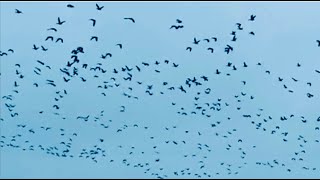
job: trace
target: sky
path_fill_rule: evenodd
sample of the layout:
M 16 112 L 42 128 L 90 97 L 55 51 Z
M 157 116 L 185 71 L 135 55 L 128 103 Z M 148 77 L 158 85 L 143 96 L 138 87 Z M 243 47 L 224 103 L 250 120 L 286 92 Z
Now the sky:
M 318 128 L 320 76 L 315 70 L 320 70 L 318 42 L 320 26 L 317 20 L 320 16 L 320 2 L 137 2 L 6 2 L 0 1 L 0 51 L 7 54 L 0 57 L 1 132 L 0 177 L 6 178 L 209 178 L 264 178 L 319 178 L 320 164 L 320 143 L 315 141 L 320 139 Z M 78 68 L 79 76 L 68 77 L 60 71 L 71 61 L 72 50 L 83 47 L 84 53 L 76 54 L 80 62 L 72 66 Z M 206 110 L 210 117 L 203 116 L 196 106 L 206 107 L 205 103 L 218 103 L 221 98 L 221 111 Z M 71 143 L 67 157 L 52 155 L 40 148 L 57 148 L 61 156 L 64 147 L 60 142 Z M 104 157 L 99 150 L 95 163 L 91 158 L 79 157 L 83 149 L 94 150 L 98 147 L 105 151 Z M 194 77 L 203 85 L 187 87 L 185 81 Z M 126 66 L 132 69 L 132 81 L 124 80 L 129 75 L 120 69 Z M 103 73 L 92 70 L 99 62 L 107 72 Z M 170 27 L 177 24 L 177 19 L 182 21 L 183 28 L 175 29 Z M 230 44 L 234 49 L 228 55 L 223 49 Z M 236 71 L 226 66 L 229 61 L 237 67 Z M 144 91 L 152 84 L 152 96 Z M 232 41 L 231 31 L 236 31 L 236 42 Z M 88 122 L 76 117 L 89 115 Z M 55 87 L 46 84 L 48 79 L 54 81 Z M 108 89 L 96 87 L 103 84 L 111 85 Z M 105 53 L 111 53 L 113 57 L 101 58 Z M 183 93 L 178 88 L 181 84 L 188 93 Z M 58 17 L 66 23 L 57 26 Z M 90 40 L 91 36 L 98 36 L 98 42 Z M 41 69 L 40 76 L 34 72 L 36 67 Z M 250 15 L 256 15 L 255 21 L 249 21 Z M 53 36 L 54 41 L 45 41 L 48 36 Z M 63 38 L 63 43 L 55 42 L 58 37 Z M 99 11 L 95 3 L 105 7 Z M 244 30 L 239 30 L 236 23 L 240 23 Z M 63 81 L 63 77 L 72 79 L 67 83 Z M 204 81 L 200 76 L 206 76 L 210 80 Z M 58 110 L 53 108 L 54 103 L 60 106 Z M 214 49 L 213 54 L 206 49 L 210 47 Z M 135 22 L 123 19 L 133 17 Z M 287 117 L 286 122 L 279 119 L 283 116 Z M 21 14 L 15 13 L 15 9 L 22 10 Z M 88 69 L 83 68 L 81 64 L 88 64 Z M 68 8 L 66 4 L 72 4 L 75 8 Z M 93 28 L 91 18 L 97 22 Z M 201 41 L 193 45 L 194 38 Z M 307 92 L 315 96 L 308 99 Z M 5 99 L 9 95 L 13 95 L 12 100 Z M 211 89 L 209 94 L 204 93 L 207 88 Z M 33 51 L 33 44 L 40 48 Z M 192 47 L 192 52 L 187 51 L 186 47 Z M 9 108 L 5 105 L 12 104 L 15 108 Z M 57 32 L 47 30 L 56 27 Z M 40 127 L 52 127 L 48 131 Z M 41 46 L 46 47 L 48 51 L 41 50 Z M 113 73 L 113 69 L 118 69 L 118 74 Z M 125 106 L 125 111 L 121 112 L 121 106 Z M 256 129 L 258 123 L 262 123 L 261 127 Z M 171 92 L 168 87 L 176 87 Z M 143 167 L 133 167 L 140 163 Z M 25 128 L 17 127 L 23 123 Z M 248 67 L 242 67 L 245 61 Z M 218 68 L 221 74 L 215 74 Z M 82 76 L 87 82 L 81 82 Z M 243 118 L 245 114 L 252 118 Z M 252 30 L 256 35 L 249 35 Z M 169 82 L 166 87 L 162 82 Z M 36 133 L 29 133 L 30 128 Z M 142 62 L 150 64 L 145 67 Z M 19 87 L 13 86 L 16 81 Z M 137 72 L 136 66 L 142 70 Z M 122 93 L 130 94 L 130 98 Z M 117 44 L 122 44 L 122 50 Z M 285 79 L 280 82 L 279 77 Z M 190 113 L 197 110 L 197 114 Z M 41 65 L 38 60 L 46 65 Z M 16 112 L 17 116 L 11 117 Z

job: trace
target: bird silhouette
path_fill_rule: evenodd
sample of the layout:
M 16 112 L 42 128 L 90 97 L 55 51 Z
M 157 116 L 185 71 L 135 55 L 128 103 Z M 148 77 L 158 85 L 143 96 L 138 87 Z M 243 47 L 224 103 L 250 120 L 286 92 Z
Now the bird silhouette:
M 105 7 L 103 6 L 99 6 L 97 3 L 96 5 L 96 9 L 99 10 L 101 10 Z
M 58 23 L 55 24 L 61 25 L 67 21 L 62 21 L 61 22 L 60 17 L 58 17 Z
M 96 22 L 96 20 L 94 19 L 88 19 L 91 20 L 93 23 L 93 28 L 95 26 Z
M 96 36 L 92 36 L 90 40 L 90 41 L 94 39 L 96 41 L 98 41 L 98 37 Z
M 70 4 L 68 4 L 67 7 L 72 8 L 74 8 L 74 6 Z
M 62 43 L 63 43 L 63 39 L 61 38 L 57 38 L 56 43 L 59 41 Z
M 17 9 L 15 9 L 15 13 L 19 14 L 23 14 L 21 13 L 23 12 Z
M 50 28 L 46 30 L 50 31 L 51 30 L 57 32 L 57 29 L 55 28 Z
M 257 15 L 251 15 L 249 21 L 254 21 L 256 16 Z
M 135 22 L 136 21 L 132 18 L 123 18 L 126 20 L 131 20 L 134 24 Z

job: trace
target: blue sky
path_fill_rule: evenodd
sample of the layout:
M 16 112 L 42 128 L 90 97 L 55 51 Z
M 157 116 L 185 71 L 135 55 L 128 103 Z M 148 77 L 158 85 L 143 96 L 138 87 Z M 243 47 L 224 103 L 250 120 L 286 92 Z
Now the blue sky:
M 1 98 L 1 133 L 2 137 L 0 177 L 5 178 L 154 178 L 158 177 L 181 178 L 193 178 L 200 174 L 202 178 L 215 177 L 228 178 L 319 178 L 320 160 L 318 155 L 320 144 L 314 141 L 319 139 L 318 122 L 320 102 L 319 97 L 319 75 L 315 70 L 320 70 L 319 57 L 320 49 L 317 45 L 320 27 L 316 20 L 320 17 L 320 4 L 315 2 L 0 2 L 0 51 L 9 55 L 0 57 L 1 69 L 1 96 L 13 95 L 13 101 Z M 85 52 L 77 54 L 80 61 L 76 66 L 79 70 L 79 76 L 74 76 L 67 84 L 63 80 L 64 74 L 58 69 L 65 68 L 71 56 L 71 51 L 82 46 Z M 212 117 L 203 116 L 200 111 L 194 116 L 190 112 L 195 110 L 194 102 L 205 107 L 205 103 L 217 103 L 221 97 L 221 111 L 206 110 Z M 56 147 L 59 154 L 65 149 L 59 142 L 70 142 L 69 137 L 73 140 L 68 157 L 59 157 L 48 154 L 40 148 Z M 82 149 L 93 150 L 95 145 L 106 151 L 104 156 L 97 154 L 97 162 L 79 156 Z M 120 70 L 127 65 L 132 69 L 133 81 L 123 81 L 127 73 Z M 194 77 L 203 85 L 187 87 L 184 81 Z M 88 70 L 98 64 L 108 71 L 104 74 Z M 176 19 L 182 20 L 183 29 L 170 29 L 171 25 L 176 25 Z M 63 43 L 45 41 L 47 36 L 64 39 Z M 104 80 L 114 87 L 104 90 L 96 87 L 104 84 Z M 235 49 L 228 55 L 223 51 L 228 43 Z M 33 50 L 33 45 L 46 47 L 49 51 Z M 203 39 L 217 37 L 219 41 L 206 43 Z M 238 68 L 236 72 L 226 66 L 229 61 Z M 152 85 L 152 97 L 145 93 L 148 85 Z M 237 42 L 232 42 L 231 31 L 236 31 Z M 112 58 L 101 59 L 101 54 L 112 53 Z M 54 80 L 56 88 L 46 84 L 47 79 Z M 58 17 L 67 22 L 60 26 L 56 24 Z M 86 122 L 76 117 L 88 115 L 90 119 Z M 34 73 L 35 67 L 41 68 L 41 76 Z M 6 103 L 16 105 L 10 113 Z M 188 92 L 184 94 L 177 88 L 182 85 Z M 99 36 L 98 42 L 90 41 L 91 36 Z M 251 14 L 257 15 L 255 21 L 248 21 Z M 131 17 L 135 19 L 135 24 L 122 18 Z M 236 23 L 241 23 L 244 30 L 237 30 Z M 183 107 L 188 115 L 177 114 Z M 192 44 L 195 37 L 201 41 L 198 45 Z M 51 70 L 39 64 L 37 60 L 44 62 Z M 123 93 L 138 97 L 138 99 L 125 97 Z M 96 3 L 104 7 L 100 12 L 96 8 Z M 57 90 L 63 97 L 58 101 L 53 100 L 58 97 Z M 119 87 L 115 87 L 112 77 L 116 78 Z M 60 110 L 53 109 L 53 104 L 59 104 Z M 203 74 L 208 77 L 210 81 L 202 81 Z M 92 26 L 91 18 L 96 19 L 96 26 Z M 314 94 L 314 98 L 307 98 L 306 93 Z M 209 53 L 207 47 L 212 47 L 215 53 Z M 22 80 L 16 73 L 16 69 L 23 75 Z M 81 68 L 83 63 L 89 64 L 87 69 Z M 250 114 L 253 118 L 244 118 L 243 114 Z M 288 121 L 280 121 L 281 116 L 287 117 Z M 17 148 L 10 147 L 10 143 L 21 146 Z M 21 10 L 24 14 L 16 14 L 15 9 Z M 210 95 L 204 92 L 207 88 L 211 88 Z M 257 123 L 262 123 L 261 128 L 255 129 Z M 114 68 L 120 72 L 116 75 L 112 73 Z M 143 66 L 141 62 L 147 62 L 151 66 Z M 138 163 L 150 165 L 134 167 Z M 141 73 L 136 70 L 136 64 L 141 68 Z M 177 89 L 172 91 L 166 89 L 172 86 Z M 121 106 L 125 106 L 125 112 L 120 112 Z M 123 159 L 127 159 L 129 165 L 123 164 Z M 79 77 L 84 77 L 87 81 L 83 83 Z M 46 30 L 55 27 L 57 32 Z M 122 49 L 118 48 L 117 43 L 124 45 Z M 215 74 L 217 68 L 221 71 L 220 75 Z M 16 127 L 23 123 L 27 128 Z M 20 115 L 10 117 L 15 111 Z M 30 145 L 34 145 L 34 150 L 28 150 Z M 52 127 L 47 131 L 40 127 Z M 185 51 L 190 45 L 192 52 Z M 265 163 L 270 165 L 258 165 L 257 162 Z M 168 87 L 163 86 L 164 81 L 168 82 Z M 254 32 L 255 36 L 249 35 L 250 30 Z M 172 63 L 180 64 L 176 69 Z M 14 87 L 15 80 L 20 87 Z M 208 145 L 211 151 L 207 150 L 204 144 Z M 298 140 L 299 134 L 305 138 Z M 13 48 L 14 54 L 7 51 Z M 242 67 L 245 61 L 248 68 Z M 281 83 L 278 77 L 285 78 Z M 31 128 L 36 134 L 29 133 Z M 75 8 L 68 8 L 69 3 Z M 168 65 L 163 60 L 170 60 Z M 259 61 L 263 66 L 256 66 Z M 35 81 L 40 86 L 34 87 Z M 301 123 L 305 118 L 308 123 Z M 240 158 L 245 152 L 245 159 Z M 276 165 L 274 159 L 281 164 Z M 291 77 L 299 80 L 294 82 Z M 283 88 L 284 83 L 289 89 Z M 109 127 L 104 129 L 101 124 Z M 15 141 L 10 140 L 15 135 Z M 179 172 L 178 177 L 173 172 Z M 287 132 L 287 136 L 280 134 Z

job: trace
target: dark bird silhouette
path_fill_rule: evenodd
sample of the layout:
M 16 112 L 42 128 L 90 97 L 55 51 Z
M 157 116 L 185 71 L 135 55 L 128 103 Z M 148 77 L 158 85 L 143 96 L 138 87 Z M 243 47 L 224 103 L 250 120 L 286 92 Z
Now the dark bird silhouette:
M 320 47 L 320 40 L 316 40 L 318 44 L 318 47 Z
M 180 65 L 173 63 L 173 67 L 178 67 Z
M 61 25 L 67 21 L 62 21 L 61 22 L 60 17 L 58 17 L 58 23 L 55 24 Z
M 43 51 L 47 51 L 49 49 L 42 46 L 41 47 Z
M 216 43 L 217 39 L 216 37 L 215 37 L 210 38 L 213 39 Z
M 110 53 L 106 53 L 104 56 L 102 53 L 101 58 L 104 59 L 108 56 L 111 57 L 112 57 L 112 54 Z
M 100 7 L 97 3 L 96 6 L 97 10 L 101 10 L 105 7 L 103 6 Z
M 51 39 L 52 42 L 54 39 L 52 36 L 48 36 L 45 40 L 46 41 L 49 39 Z
M 248 33 L 251 35 L 255 35 L 256 34 L 252 31 Z
M 14 53 L 14 50 L 10 49 L 7 51 Z
M 236 24 L 238 28 L 238 30 L 243 30 L 242 26 L 241 28 L 241 23 L 236 23 Z
M 39 48 L 40 47 L 36 47 L 35 43 L 33 46 L 34 51 L 35 50 L 38 50 Z
M 23 14 L 21 13 L 23 12 L 17 9 L 15 9 L 15 13 L 19 14 Z
M 221 73 L 217 68 L 216 70 L 216 74 L 220 74 Z
M 185 27 L 182 25 L 181 26 L 172 25 L 170 28 L 170 29 L 174 28 L 177 29 Z
M 178 19 L 176 19 L 177 24 L 178 23 L 182 23 L 182 21 Z
M 251 15 L 249 21 L 254 21 L 256 16 L 257 15 Z
M 115 44 L 120 47 L 121 50 L 122 48 L 122 44 Z
M 69 79 L 65 79 L 67 78 L 63 77 L 64 81 L 67 82 L 71 80 Z
M 74 6 L 70 4 L 68 4 L 67 7 L 72 8 L 74 8 Z
M 210 50 L 212 54 L 214 51 L 214 49 L 210 47 L 211 48 L 206 49 L 209 50 Z
M 189 50 L 190 53 L 192 50 L 192 48 L 191 47 L 187 47 L 186 50 Z
M 123 18 L 126 20 L 131 20 L 134 24 L 135 22 L 136 21 L 132 18 Z
M 98 41 L 98 37 L 96 36 L 92 36 L 90 40 L 96 39 L 94 40 L 97 41 Z
M 195 37 L 194 40 L 193 44 L 197 44 L 201 41 L 199 40 L 197 41 Z
M 62 43 L 63 43 L 63 39 L 61 38 L 57 38 L 56 43 L 59 41 Z
M 57 29 L 55 28 L 50 28 L 46 30 L 50 31 L 48 30 L 52 30 L 56 32 L 57 32 Z
M 96 20 L 94 19 L 88 19 L 91 20 L 93 23 L 93 28 L 95 26 L 96 22 Z

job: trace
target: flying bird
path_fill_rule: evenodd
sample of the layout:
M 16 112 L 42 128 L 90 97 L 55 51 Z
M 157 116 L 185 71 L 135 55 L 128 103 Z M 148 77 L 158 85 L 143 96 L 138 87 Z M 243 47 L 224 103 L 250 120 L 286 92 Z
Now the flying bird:
M 52 36 L 48 36 L 45 40 L 46 41 L 49 39 L 51 39 L 52 42 L 54 39 Z
M 123 18 L 126 20 L 131 20 L 134 24 L 135 22 L 136 21 L 132 18 Z
M 17 9 L 15 9 L 15 13 L 19 14 L 23 14 L 21 13 L 23 12 Z
M 103 6 L 100 7 L 97 3 L 96 6 L 97 10 L 101 10 L 105 7 Z
M 58 23 L 55 24 L 61 25 L 67 21 L 62 21 L 61 22 L 60 17 L 58 17 Z
M 72 8 L 74 8 L 74 6 L 70 4 L 68 4 L 67 7 Z
M 92 36 L 90 40 L 96 39 L 94 40 L 97 41 L 98 41 L 98 37 L 96 36 Z
M 254 21 L 256 16 L 257 15 L 251 15 L 249 21 Z
M 93 28 L 95 26 L 96 22 L 96 20 L 94 19 L 88 19 L 91 20 L 93 23 Z
M 59 41 L 62 43 L 63 43 L 63 39 L 61 38 L 57 38 L 56 43 Z
M 46 30 L 50 31 L 48 30 L 52 30 L 56 32 L 57 32 L 57 29 L 55 28 L 50 28 Z

